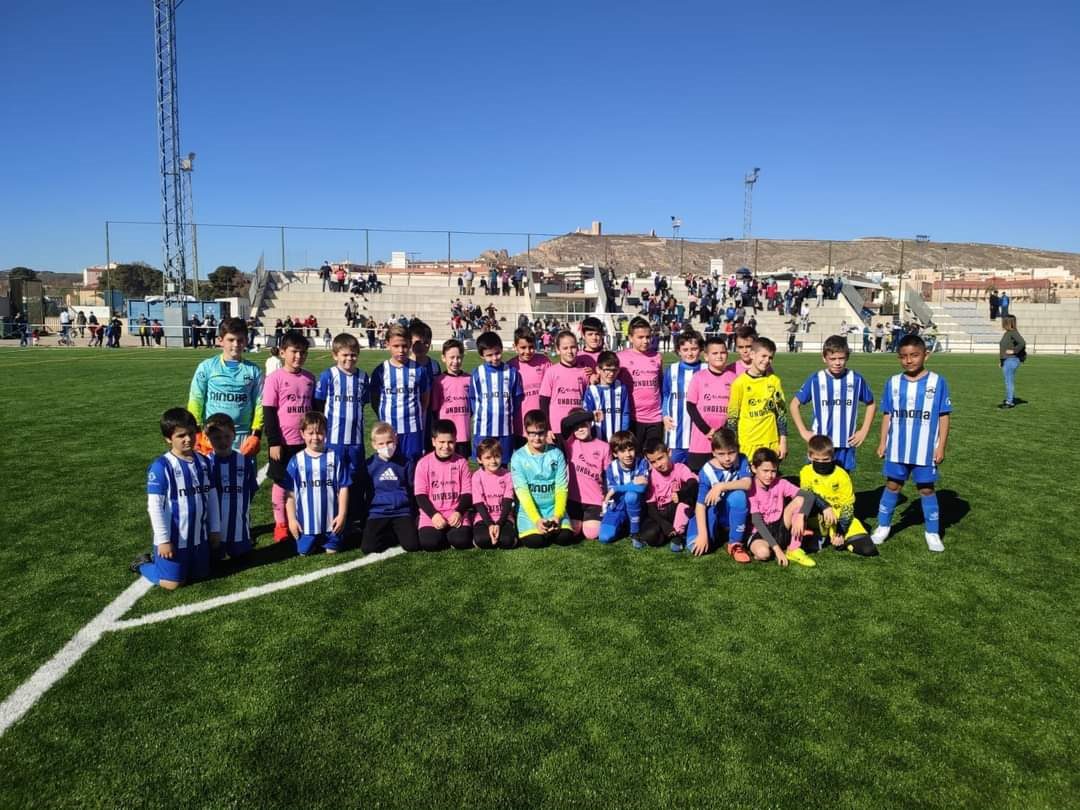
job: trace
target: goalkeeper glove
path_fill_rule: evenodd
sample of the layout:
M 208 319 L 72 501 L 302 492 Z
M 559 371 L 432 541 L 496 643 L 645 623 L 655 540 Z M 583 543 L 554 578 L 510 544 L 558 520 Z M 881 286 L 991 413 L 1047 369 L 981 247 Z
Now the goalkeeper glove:
M 195 445 L 195 450 L 203 455 L 208 455 L 213 452 L 213 447 L 209 439 L 204 432 L 196 432 Z
M 243 440 L 239 452 L 245 456 L 257 456 L 261 446 L 261 440 L 258 434 L 252 434 Z

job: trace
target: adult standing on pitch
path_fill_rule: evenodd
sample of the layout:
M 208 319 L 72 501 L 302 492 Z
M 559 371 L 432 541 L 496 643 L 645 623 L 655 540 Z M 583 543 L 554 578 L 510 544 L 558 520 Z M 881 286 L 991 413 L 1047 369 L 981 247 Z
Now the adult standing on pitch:
M 1026 342 L 1017 330 L 1017 321 L 1015 316 L 1003 315 L 1001 319 L 1004 332 L 999 345 L 999 362 L 1002 368 L 1005 384 L 1005 398 L 998 408 L 1009 409 L 1015 407 L 1014 395 L 1015 391 L 1015 375 L 1020 363 L 1026 359 Z

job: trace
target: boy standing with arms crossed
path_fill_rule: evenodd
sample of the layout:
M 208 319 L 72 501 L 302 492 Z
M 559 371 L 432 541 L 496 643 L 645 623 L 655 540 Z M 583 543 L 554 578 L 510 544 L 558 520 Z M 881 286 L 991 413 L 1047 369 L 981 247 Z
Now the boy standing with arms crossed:
M 938 473 L 937 466 L 944 461 L 952 408 L 948 385 L 943 377 L 924 368 L 927 352 L 922 338 L 916 335 L 907 335 L 899 341 L 898 354 L 903 373 L 893 376 L 886 382 L 882 399 L 883 420 L 877 454 L 885 460 L 884 471 L 886 482 L 878 508 L 878 527 L 870 536 L 875 545 L 883 543 L 889 536 L 892 518 L 903 484 L 910 475 L 918 490 L 925 522 L 925 540 L 930 552 L 942 552 L 944 547 L 940 537 L 939 505 L 935 489 Z
M 239 318 L 225 318 L 220 324 L 218 342 L 223 354 L 203 360 L 197 368 L 191 382 L 187 408 L 198 424 L 213 413 L 226 413 L 232 418 L 236 431 L 234 449 L 245 455 L 257 456 L 259 450 L 263 421 L 261 401 L 264 376 L 257 365 L 243 359 L 247 333 L 246 325 Z M 208 439 L 200 433 L 196 437 L 196 450 L 207 455 L 212 449 Z
M 833 444 L 834 461 L 850 474 L 856 467 L 856 450 L 866 439 L 876 411 L 876 405 L 871 388 L 861 374 L 847 368 L 850 351 L 846 339 L 840 336 L 830 336 L 823 345 L 822 355 L 826 368 L 810 375 L 790 402 L 789 410 L 793 421 L 803 439 L 808 441 L 817 434 L 828 436 Z M 807 429 L 802 419 L 799 407 L 808 402 L 813 402 L 813 429 Z M 858 404 L 862 402 L 866 407 L 861 428 L 856 429 Z

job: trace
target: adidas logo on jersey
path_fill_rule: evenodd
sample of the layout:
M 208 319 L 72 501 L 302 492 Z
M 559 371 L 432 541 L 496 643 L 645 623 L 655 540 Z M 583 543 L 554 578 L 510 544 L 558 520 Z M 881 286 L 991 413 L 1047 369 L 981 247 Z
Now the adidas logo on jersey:
M 379 477 L 379 481 L 398 481 L 398 478 L 394 470 L 388 467 L 383 472 Z

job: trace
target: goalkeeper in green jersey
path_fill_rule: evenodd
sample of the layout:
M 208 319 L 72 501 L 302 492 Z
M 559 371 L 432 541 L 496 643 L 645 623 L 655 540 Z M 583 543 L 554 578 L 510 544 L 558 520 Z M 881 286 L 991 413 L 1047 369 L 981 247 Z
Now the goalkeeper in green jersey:
M 523 417 L 527 443 L 514 453 L 509 464 L 514 490 L 518 501 L 517 522 L 518 533 L 523 544 L 531 548 L 540 548 L 553 544 L 566 545 L 574 543 L 578 538 L 573 534 L 566 512 L 569 484 L 567 463 L 562 451 L 545 441 L 550 427 L 548 417 L 541 410 L 532 410 Z
M 197 367 L 191 383 L 187 408 L 201 428 L 206 418 L 217 413 L 224 413 L 231 417 L 236 427 L 233 449 L 246 456 L 256 456 L 259 452 L 263 417 L 261 404 L 263 374 L 257 365 L 243 359 L 247 333 L 245 322 L 238 318 L 224 318 L 220 324 L 217 342 L 223 353 L 205 360 Z M 205 434 L 199 432 L 196 441 L 196 449 L 206 455 L 213 449 Z

